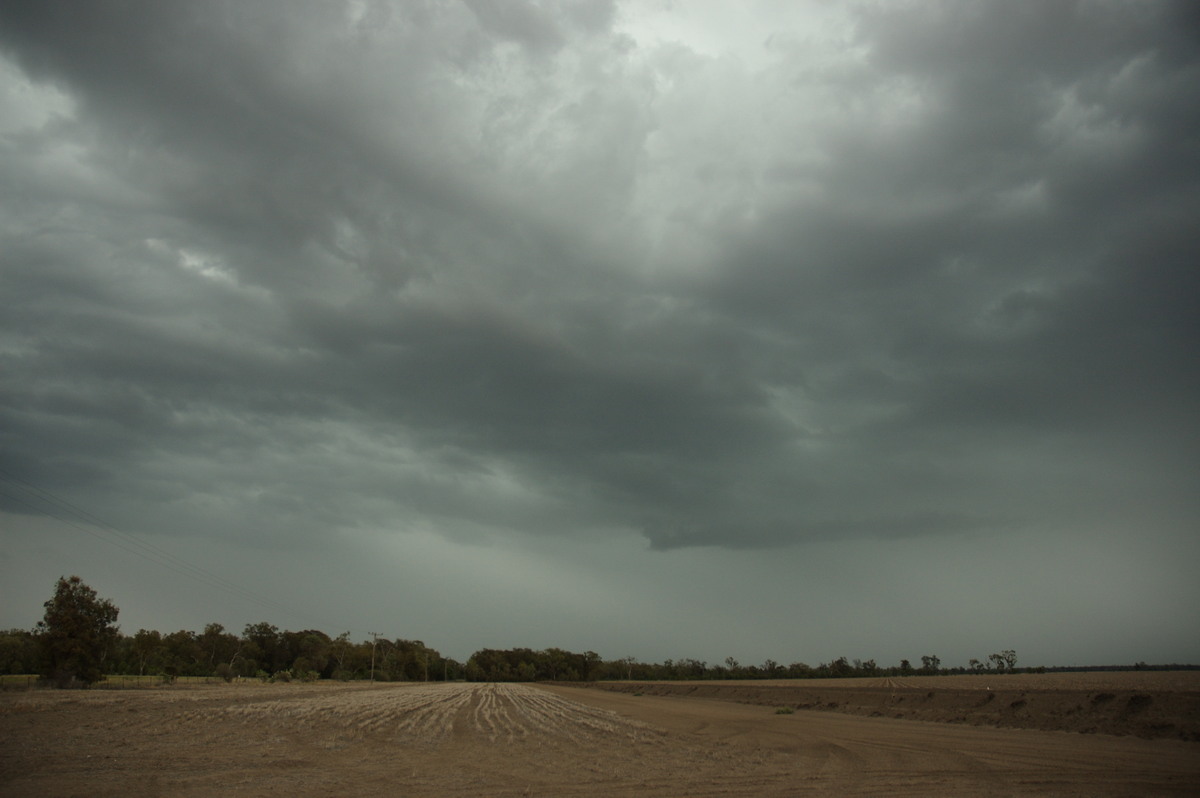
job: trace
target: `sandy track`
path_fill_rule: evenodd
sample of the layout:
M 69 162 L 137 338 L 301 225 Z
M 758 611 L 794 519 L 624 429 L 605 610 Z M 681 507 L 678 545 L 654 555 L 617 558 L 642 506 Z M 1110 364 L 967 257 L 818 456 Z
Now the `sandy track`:
M 812 712 L 776 715 L 772 709 L 710 700 L 635 696 L 575 688 L 522 685 L 251 685 L 186 689 L 0 694 L 0 793 L 7 796 L 204 795 L 568 795 L 727 796 L 774 795 L 1194 795 L 1200 787 L 1200 745 L 1187 742 L 953 726 Z

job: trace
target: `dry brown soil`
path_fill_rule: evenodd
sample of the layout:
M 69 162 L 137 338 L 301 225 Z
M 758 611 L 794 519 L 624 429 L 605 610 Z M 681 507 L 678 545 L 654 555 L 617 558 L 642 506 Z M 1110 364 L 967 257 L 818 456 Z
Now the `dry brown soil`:
M 1128 735 L 1150 739 L 1163 738 L 1200 742 L 1200 671 L 1148 672 L 1128 671 L 1037 674 L 989 674 L 898 678 L 808 680 L 596 683 L 593 687 L 632 694 L 712 698 L 743 703 L 879 717 L 1001 727 Z
M 644 695 L 561 686 L 461 684 L 335 684 L 267 685 L 259 683 L 114 691 L 29 691 L 0 693 L 0 796 L 167 796 L 246 795 L 531 796 L 986 795 L 1123 796 L 1200 794 L 1200 742 L 951 724 L 806 710 L 777 715 L 774 707 L 710 698 Z

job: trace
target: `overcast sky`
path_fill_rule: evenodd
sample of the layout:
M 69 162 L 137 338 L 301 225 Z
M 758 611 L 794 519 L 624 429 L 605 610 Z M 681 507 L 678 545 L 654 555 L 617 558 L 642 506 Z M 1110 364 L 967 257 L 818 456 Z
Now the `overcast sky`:
M 6 0 L 0 17 L 0 627 L 32 627 L 59 576 L 75 573 L 120 607 L 123 632 L 256 623 L 418 639 L 460 660 L 481 647 L 593 649 L 608 658 L 826 662 L 842 655 L 890 664 L 935 653 L 949 666 L 1013 647 L 1024 665 L 1200 661 L 1200 4 L 1125 2 L 857 3 L 634 1 L 213 2 Z

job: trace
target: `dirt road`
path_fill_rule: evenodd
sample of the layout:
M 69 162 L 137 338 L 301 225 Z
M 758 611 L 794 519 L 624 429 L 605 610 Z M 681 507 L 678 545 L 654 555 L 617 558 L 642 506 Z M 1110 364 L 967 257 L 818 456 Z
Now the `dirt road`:
M 801 711 L 778 716 L 772 708 L 711 700 L 640 696 L 564 687 L 465 684 L 349 685 L 244 685 L 116 691 L 6 693 L 0 698 L 0 793 L 6 796 L 398 795 L 409 796 L 520 796 L 995 795 L 1195 795 L 1200 789 L 1200 743 L 963 726 Z

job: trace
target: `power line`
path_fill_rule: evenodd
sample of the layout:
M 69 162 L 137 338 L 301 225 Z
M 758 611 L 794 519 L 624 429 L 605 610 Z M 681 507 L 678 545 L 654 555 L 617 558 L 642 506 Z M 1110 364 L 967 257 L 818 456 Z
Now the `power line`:
M 180 558 L 162 548 L 120 529 L 89 512 L 47 490 L 0 469 L 0 481 L 8 483 L 10 490 L 22 491 L 18 496 L 6 491 L 0 494 L 36 512 L 42 513 L 131 554 L 201 583 L 208 587 L 226 592 L 244 601 L 256 604 L 264 608 L 294 616 L 295 608 L 248 589 L 221 576 L 210 570 Z
M 8 494 L 9 498 L 13 498 L 36 510 L 43 512 L 86 533 L 142 558 L 178 573 L 198 580 L 211 587 L 234 592 L 241 598 L 250 600 L 276 610 L 287 610 L 286 606 L 231 582 L 208 570 L 179 558 L 159 547 L 121 530 L 81 508 L 43 489 L 0 470 L 0 478 L 51 506 L 39 508 L 31 502 Z M 63 512 L 69 513 L 93 528 L 83 526 L 68 517 L 64 517 Z M 98 529 L 116 538 L 110 539 L 96 533 L 92 528 Z

